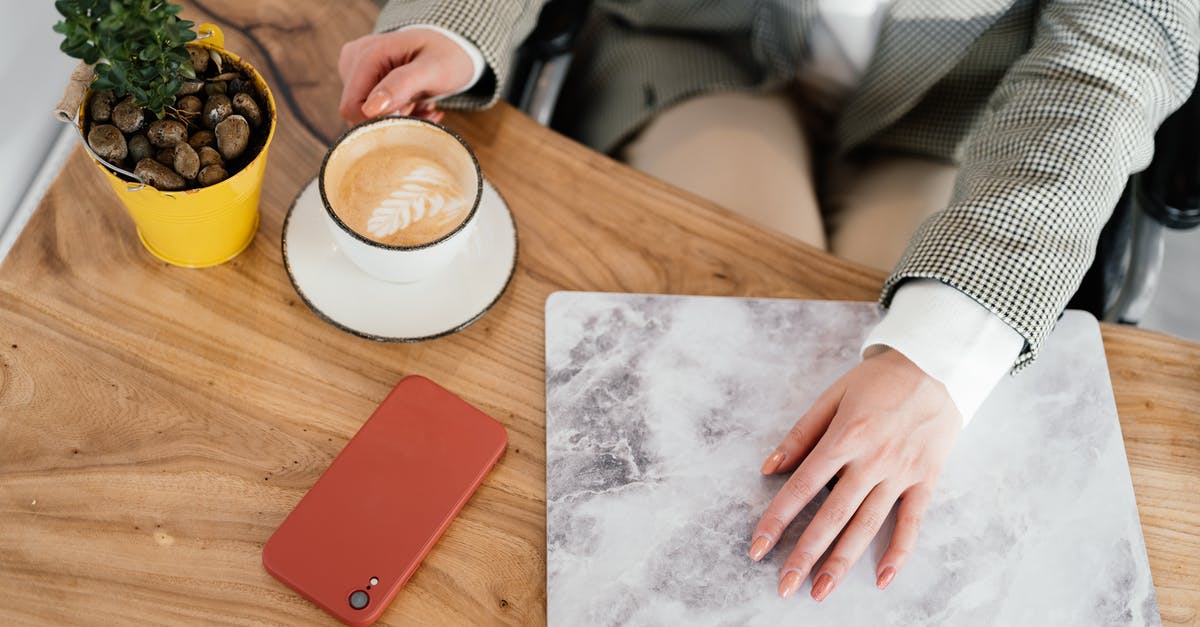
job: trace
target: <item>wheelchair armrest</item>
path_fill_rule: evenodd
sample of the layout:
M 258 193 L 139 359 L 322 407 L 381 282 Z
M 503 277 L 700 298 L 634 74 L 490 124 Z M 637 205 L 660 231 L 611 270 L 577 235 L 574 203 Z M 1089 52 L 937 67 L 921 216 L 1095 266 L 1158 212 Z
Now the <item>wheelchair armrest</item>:
M 544 5 L 534 30 L 517 51 L 509 84 L 506 89 L 505 99 L 543 125 L 548 125 L 552 116 L 570 64 L 572 50 L 587 20 L 591 0 L 552 0 Z
M 1200 225 L 1200 148 L 1195 140 L 1200 134 L 1200 89 L 1196 89 L 1182 107 L 1167 118 L 1156 134 L 1155 154 L 1150 166 L 1141 174 L 1138 192 L 1140 205 L 1147 214 L 1166 227 L 1174 229 L 1189 229 Z
M 528 50 L 533 57 L 545 60 L 569 52 L 573 47 L 576 40 L 586 21 L 590 4 L 589 0 L 552 0 L 544 5 L 535 28 L 522 47 Z

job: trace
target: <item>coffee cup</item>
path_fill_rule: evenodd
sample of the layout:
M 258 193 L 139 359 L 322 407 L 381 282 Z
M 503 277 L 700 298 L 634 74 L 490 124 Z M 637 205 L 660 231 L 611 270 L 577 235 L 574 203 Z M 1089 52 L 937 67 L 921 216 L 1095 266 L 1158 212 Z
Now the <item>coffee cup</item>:
M 387 282 L 408 283 L 424 280 L 452 261 L 462 251 L 471 234 L 482 192 L 482 175 L 472 150 L 457 134 L 436 123 L 413 117 L 383 117 L 363 122 L 344 133 L 324 157 L 319 176 L 320 195 L 334 243 L 341 253 L 368 275 Z

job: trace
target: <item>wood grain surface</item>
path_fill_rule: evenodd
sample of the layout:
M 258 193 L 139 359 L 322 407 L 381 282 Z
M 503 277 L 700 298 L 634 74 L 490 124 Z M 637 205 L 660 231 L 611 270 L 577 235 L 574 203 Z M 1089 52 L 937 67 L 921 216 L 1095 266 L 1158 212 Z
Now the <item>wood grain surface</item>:
M 262 544 L 399 378 L 415 372 L 429 376 L 503 422 L 511 435 L 507 453 L 384 616 L 389 624 L 540 624 L 545 622 L 543 302 L 549 293 L 561 289 L 864 300 L 875 299 L 883 276 L 753 226 L 541 128 L 505 105 L 484 113 L 450 115 L 446 123 L 466 137 L 515 214 L 520 236 L 520 264 L 508 292 L 494 310 L 464 332 L 418 345 L 376 344 L 338 331 L 307 310 L 290 287 L 280 256 L 280 231 L 287 206 L 317 169 L 326 146 L 343 128 L 336 112 L 340 86 L 334 66 L 341 43 L 369 31 L 377 8 L 366 0 L 327 3 L 268 0 L 245 2 L 207 0 L 187 3 L 187 18 L 220 24 L 229 47 L 257 66 L 275 91 L 281 115 L 263 187 L 261 228 L 252 246 L 234 261 L 209 270 L 180 269 L 157 261 L 141 248 L 128 215 L 80 150 L 69 159 L 0 272 L 0 624 L 237 623 L 319 624 L 329 617 L 267 575 L 259 562 Z M 1200 346 L 1150 332 L 1107 326 L 1103 332 L 1162 614 L 1167 624 L 1195 624 L 1200 616 Z

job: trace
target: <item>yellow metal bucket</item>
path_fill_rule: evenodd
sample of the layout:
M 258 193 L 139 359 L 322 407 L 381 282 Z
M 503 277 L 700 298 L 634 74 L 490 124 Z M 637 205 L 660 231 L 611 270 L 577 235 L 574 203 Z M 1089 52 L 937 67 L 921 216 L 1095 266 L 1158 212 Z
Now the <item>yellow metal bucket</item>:
M 178 192 L 166 192 L 121 179 L 97 161 L 98 166 L 134 220 L 142 244 L 154 256 L 174 265 L 188 267 L 203 267 L 221 264 L 235 257 L 250 245 L 256 233 L 259 220 L 258 206 L 267 154 L 275 132 L 277 113 L 273 96 L 261 75 L 237 56 L 223 49 L 223 33 L 213 24 L 202 24 L 196 28 L 202 38 L 193 44 L 215 49 L 249 70 L 260 93 L 266 96 L 270 125 L 265 142 L 256 156 L 250 163 L 224 181 L 208 187 Z M 88 97 L 81 104 L 77 122 L 83 129 Z

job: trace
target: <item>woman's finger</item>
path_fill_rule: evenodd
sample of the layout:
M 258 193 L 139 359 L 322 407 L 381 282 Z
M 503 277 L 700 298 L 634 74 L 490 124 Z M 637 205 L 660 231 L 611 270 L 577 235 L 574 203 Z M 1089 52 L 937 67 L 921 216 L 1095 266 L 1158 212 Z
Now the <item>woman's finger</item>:
M 844 393 L 844 387 L 839 380 L 822 393 L 806 413 L 796 422 L 773 452 L 767 457 L 760 470 L 762 474 L 771 474 L 794 471 L 805 457 L 812 449 L 824 433 L 835 415 Z
M 343 52 L 349 56 L 345 64 L 348 69 L 343 75 L 343 89 L 338 112 L 349 121 L 354 122 L 363 120 L 362 106 L 368 94 L 392 68 L 388 49 L 378 41 L 373 44 L 361 43 L 355 46 L 353 50 Z
M 778 590 L 781 597 L 788 598 L 797 590 L 809 573 L 819 556 L 823 554 L 842 531 L 876 484 L 875 480 L 859 474 L 847 473 L 839 482 L 803 532 L 785 563 Z M 814 596 L 821 590 L 831 589 L 832 583 L 827 577 L 814 581 Z
M 753 533 L 749 556 L 755 561 L 761 560 L 780 538 L 784 530 L 807 504 L 815 497 L 833 475 L 841 469 L 846 460 L 825 453 L 823 445 L 819 442 L 810 455 L 808 455 L 776 495 L 758 522 Z
M 435 102 L 431 101 L 422 101 L 417 103 L 410 115 L 426 119 L 436 123 L 440 122 L 444 117 L 444 113 L 436 108 Z
M 362 114 L 369 118 L 394 113 L 407 106 L 428 93 L 431 81 L 431 74 L 422 62 L 416 61 L 403 65 L 392 70 L 377 84 L 361 107 Z
M 816 572 L 812 594 L 814 599 L 821 602 L 840 583 L 847 572 L 858 560 L 877 534 L 900 494 L 900 490 L 892 487 L 885 482 L 874 487 L 860 506 L 836 543 L 833 550 Z
M 347 79 L 351 69 L 359 54 L 359 48 L 362 46 L 363 38 L 359 38 L 345 43 L 340 50 L 338 62 L 338 73 L 344 84 Z
M 932 497 L 933 487 L 927 484 L 917 484 L 905 491 L 899 502 L 896 523 L 889 545 L 877 567 L 877 587 L 883 589 L 887 587 L 905 564 L 915 544 L 921 524 Z

